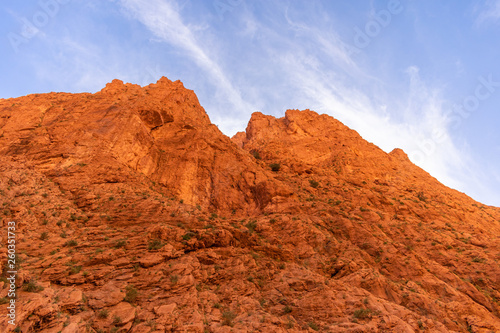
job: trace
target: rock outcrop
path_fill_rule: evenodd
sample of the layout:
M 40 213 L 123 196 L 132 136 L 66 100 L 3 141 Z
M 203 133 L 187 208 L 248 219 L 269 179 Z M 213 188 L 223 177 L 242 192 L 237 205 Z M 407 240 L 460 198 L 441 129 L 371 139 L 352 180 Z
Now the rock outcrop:
M 163 78 L 145 88 L 115 80 L 96 94 L 51 93 L 0 100 L 0 194 L 2 206 L 1 258 L 4 283 L 0 291 L 0 330 L 28 332 L 356 332 L 497 332 L 500 325 L 500 208 L 481 205 L 464 194 L 448 188 L 412 163 L 400 148 L 387 154 L 332 117 L 309 111 L 288 110 L 282 119 L 254 112 L 246 130 L 229 139 L 212 124 L 192 91 L 184 88 L 181 82 Z M 7 240 L 8 221 L 16 222 L 17 279 L 16 326 L 8 325 Z
M 192 91 L 185 89 L 180 81 L 173 82 L 163 77 L 156 83 L 143 88 L 115 80 L 96 94 L 60 94 L 32 95 L 17 99 L 3 101 L 1 107 L 3 135 L 0 139 L 1 155 L 24 159 L 27 163 L 50 177 L 64 189 L 74 191 L 78 188 L 87 188 L 101 184 L 135 183 L 142 177 L 163 187 L 168 194 L 187 204 L 198 204 L 202 207 L 229 211 L 241 209 L 250 211 L 264 207 L 276 193 L 287 194 L 286 187 L 275 182 L 252 163 L 251 157 L 240 150 L 212 124 Z

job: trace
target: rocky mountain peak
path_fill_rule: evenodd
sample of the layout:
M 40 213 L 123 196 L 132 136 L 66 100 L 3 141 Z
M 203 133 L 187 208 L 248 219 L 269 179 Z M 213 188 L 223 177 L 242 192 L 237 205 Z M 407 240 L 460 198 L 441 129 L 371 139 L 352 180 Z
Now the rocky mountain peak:
M 0 178 L 2 278 L 7 282 L 7 225 L 14 220 L 16 227 L 17 275 L 16 324 L 21 332 L 227 332 L 232 331 L 292 332 L 496 332 L 500 326 L 500 208 L 484 206 L 464 194 L 448 188 L 410 162 L 404 151 L 395 148 L 389 155 L 331 116 L 308 110 L 287 110 L 282 118 L 254 112 L 246 129 L 230 139 L 214 126 L 193 91 L 164 77 L 145 87 L 114 80 L 96 94 L 49 93 L 0 100 Z M 0 332 L 13 329 L 7 322 L 10 282 L 0 286 Z

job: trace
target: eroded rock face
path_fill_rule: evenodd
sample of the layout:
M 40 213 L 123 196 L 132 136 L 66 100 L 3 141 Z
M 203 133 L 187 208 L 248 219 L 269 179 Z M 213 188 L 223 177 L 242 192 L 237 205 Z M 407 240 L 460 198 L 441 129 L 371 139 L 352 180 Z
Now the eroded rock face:
M 1 244 L 6 244 L 7 221 L 15 221 L 19 259 L 17 323 L 22 332 L 256 332 L 496 332 L 500 326 L 500 267 L 500 209 L 481 205 L 463 194 L 447 188 L 412 163 L 400 148 L 387 154 L 333 118 L 310 111 L 288 110 L 282 119 L 254 113 L 246 130 L 229 139 L 212 124 L 193 93 L 179 83 L 164 78 L 144 88 L 115 80 L 96 94 L 47 94 L 0 100 L 0 150 Z M 0 306 L 0 332 L 9 329 L 6 304 Z M 0 290 L 0 300 L 8 294 L 7 283 Z M 2 245 L 0 252 L 4 261 L 8 250 Z
M 185 89 L 180 81 L 173 82 L 163 77 L 156 83 L 143 88 L 115 80 L 97 94 L 57 94 L 33 95 L 3 102 L 0 107 L 3 134 L 0 140 L 3 154 L 17 158 L 23 158 L 68 190 L 104 183 L 132 183 L 142 176 L 168 189 L 169 194 L 186 203 L 219 209 L 251 211 L 265 207 L 277 192 L 286 192 L 286 186 L 278 184 L 262 170 L 254 165 L 250 156 L 239 149 L 212 124 L 192 91 Z
M 91 308 L 98 309 L 104 308 L 108 307 L 113 306 L 121 302 L 124 298 L 126 294 L 119 285 L 118 287 L 114 282 L 109 282 L 97 290 L 96 290 L 88 294 L 88 303 Z

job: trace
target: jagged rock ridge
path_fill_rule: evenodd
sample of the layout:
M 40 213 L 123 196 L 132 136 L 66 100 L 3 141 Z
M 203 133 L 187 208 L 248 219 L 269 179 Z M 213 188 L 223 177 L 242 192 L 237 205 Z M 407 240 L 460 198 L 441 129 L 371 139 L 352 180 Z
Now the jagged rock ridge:
M 252 332 L 320 331 L 333 332 L 495 332 L 500 327 L 499 310 L 500 209 L 482 205 L 463 194 L 446 187 L 409 161 L 399 148 L 387 154 L 333 118 L 310 111 L 288 110 L 282 119 L 254 112 L 245 132 L 228 139 L 211 122 L 192 91 L 185 89 L 180 81 L 161 80 L 144 88 L 115 80 L 96 94 L 52 93 L 0 100 L 0 191 L 3 207 L 2 245 L 6 243 L 6 221 L 17 221 L 19 257 L 22 261 L 17 280 L 19 290 L 17 322 L 22 332 Z M 0 306 L 3 328 L 7 327 L 5 306 Z M 0 291 L 0 300 L 7 296 L 7 283 Z

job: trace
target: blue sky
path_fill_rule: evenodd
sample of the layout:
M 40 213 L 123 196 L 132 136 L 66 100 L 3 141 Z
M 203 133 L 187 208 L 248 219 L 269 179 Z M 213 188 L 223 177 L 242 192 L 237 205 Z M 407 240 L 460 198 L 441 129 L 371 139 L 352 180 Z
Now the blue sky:
M 288 108 L 309 109 L 332 115 L 387 152 L 397 147 L 404 149 L 412 160 L 446 185 L 459 190 L 486 204 L 500 206 L 500 65 L 500 0 L 453 1 L 409 0 L 346 1 L 178 0 L 43 0 L 39 1 L 3 1 L 0 5 L 0 35 L 2 39 L 0 58 L 0 98 L 55 91 L 76 92 L 96 92 L 113 79 L 145 85 L 165 76 L 172 80 L 180 79 L 186 87 L 195 91 L 211 119 L 228 136 L 244 129 L 252 112 L 257 111 L 281 117 Z

